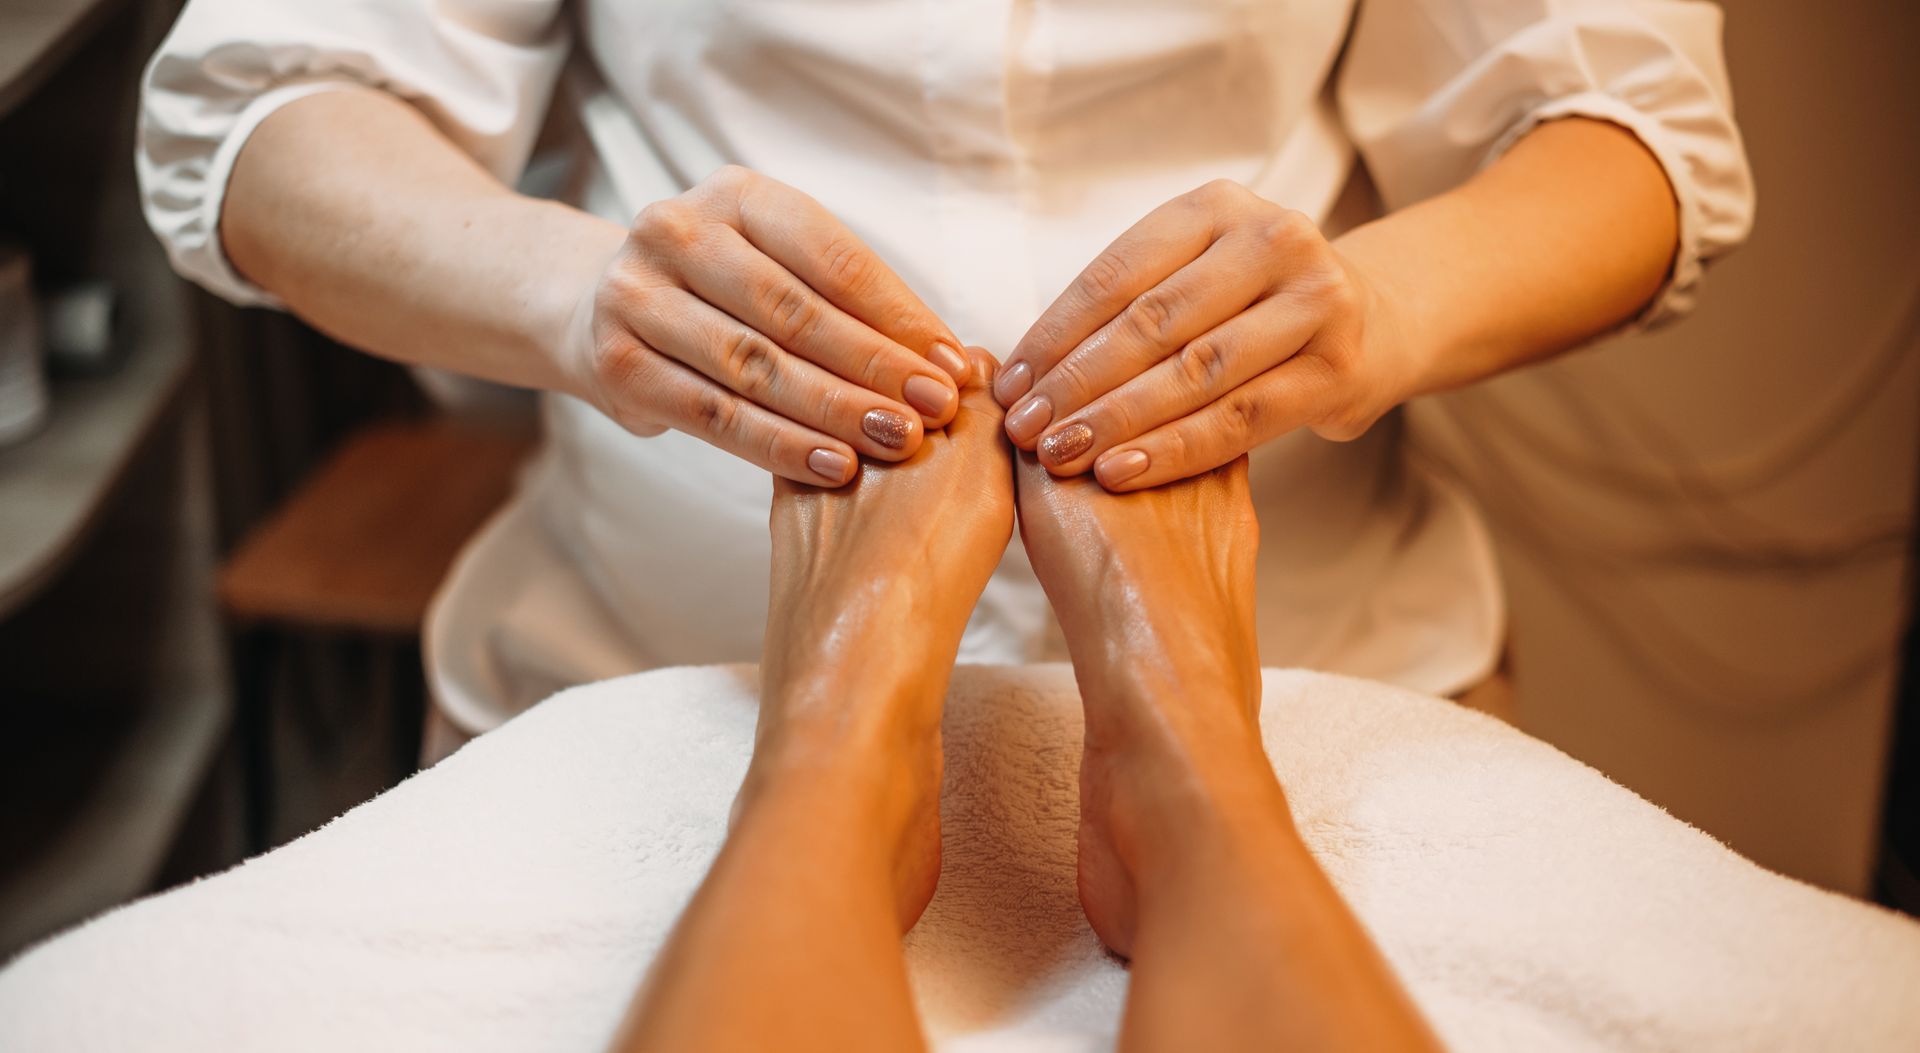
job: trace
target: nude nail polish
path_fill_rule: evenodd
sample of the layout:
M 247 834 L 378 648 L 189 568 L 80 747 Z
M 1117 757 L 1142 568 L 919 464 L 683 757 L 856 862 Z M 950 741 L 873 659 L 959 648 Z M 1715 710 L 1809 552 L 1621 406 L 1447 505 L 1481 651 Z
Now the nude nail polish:
M 1053 411 L 1050 401 L 1042 395 L 1029 400 L 1007 415 L 1005 423 L 1007 433 L 1018 443 L 1027 443 L 1037 436 L 1051 422 Z
M 958 350 L 945 343 L 935 343 L 927 356 L 930 361 L 953 378 L 956 383 L 964 383 L 970 374 L 971 366 L 967 357 Z
M 839 485 L 849 477 L 851 466 L 850 460 L 839 452 L 822 448 L 811 450 L 806 460 L 810 470 L 833 485 Z
M 1001 371 L 994 385 L 995 399 L 1004 407 L 1010 407 L 1018 399 L 1028 391 L 1032 383 L 1032 371 L 1026 362 L 1017 362 Z
M 950 408 L 955 396 L 953 390 L 933 376 L 916 375 L 907 379 L 903 386 L 904 399 L 925 417 L 936 418 L 942 416 Z
M 1073 422 L 1047 436 L 1038 446 L 1042 459 L 1056 466 L 1072 461 L 1087 451 L 1093 445 L 1094 435 L 1090 426 L 1083 422 Z
M 1096 465 L 1096 475 L 1103 486 L 1118 486 L 1140 475 L 1149 467 L 1150 461 L 1147 453 L 1137 450 L 1128 450 L 1104 459 Z
M 862 431 L 875 442 L 890 449 L 899 450 L 905 447 L 913 431 L 913 423 L 902 415 L 884 409 L 875 409 L 867 412 L 862 419 Z

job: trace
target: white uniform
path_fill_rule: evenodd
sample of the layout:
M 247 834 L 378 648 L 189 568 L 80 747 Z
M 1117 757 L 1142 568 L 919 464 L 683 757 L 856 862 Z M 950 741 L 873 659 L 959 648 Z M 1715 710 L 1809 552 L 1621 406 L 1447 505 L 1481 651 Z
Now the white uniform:
M 1540 121 L 1574 113 L 1610 120 L 1636 133 L 1667 171 L 1679 206 L 1681 247 L 1671 279 L 1642 323 L 1686 309 L 1704 261 L 1738 243 L 1750 225 L 1753 193 L 1725 82 L 1717 7 L 1683 0 L 579 0 L 192 0 L 147 72 L 138 159 L 148 216 L 182 273 L 236 303 L 274 302 L 235 274 L 221 253 L 216 220 L 233 161 L 250 130 L 273 109 L 310 92 L 373 86 L 408 99 L 503 180 L 516 178 L 556 97 L 579 150 L 579 204 L 623 223 L 649 201 L 677 194 L 727 162 L 746 165 L 812 194 L 870 244 L 961 337 L 1004 355 L 1065 284 L 1111 239 L 1162 201 L 1220 176 L 1329 223 L 1360 158 L 1388 209 L 1455 187 Z M 560 686 L 646 667 L 757 658 L 767 606 L 769 477 L 685 434 L 636 439 L 579 401 L 547 397 L 548 441 L 517 498 L 462 557 L 428 625 L 430 675 L 443 712 L 468 731 L 482 731 Z M 1503 612 L 1492 552 L 1472 505 L 1455 489 L 1404 461 L 1392 417 L 1360 441 L 1335 445 L 1302 431 L 1255 451 L 1252 477 L 1262 529 L 1258 609 L 1263 664 L 1336 670 L 1445 694 L 1487 674 L 1502 644 Z M 1016 541 L 975 611 L 961 659 L 1017 662 L 1059 654 L 1044 598 Z

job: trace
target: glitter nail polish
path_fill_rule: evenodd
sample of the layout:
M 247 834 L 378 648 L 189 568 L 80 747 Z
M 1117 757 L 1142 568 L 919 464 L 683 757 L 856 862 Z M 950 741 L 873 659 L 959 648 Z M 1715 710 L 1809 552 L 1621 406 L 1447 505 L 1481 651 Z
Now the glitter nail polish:
M 1052 464 L 1059 465 L 1075 459 L 1091 447 L 1094 437 L 1091 427 L 1083 422 L 1073 422 L 1048 436 L 1039 444 L 1042 458 Z
M 867 412 L 862 419 L 862 431 L 875 442 L 890 449 L 899 450 L 905 447 L 912 433 L 912 422 L 902 415 L 882 409 L 875 409 Z

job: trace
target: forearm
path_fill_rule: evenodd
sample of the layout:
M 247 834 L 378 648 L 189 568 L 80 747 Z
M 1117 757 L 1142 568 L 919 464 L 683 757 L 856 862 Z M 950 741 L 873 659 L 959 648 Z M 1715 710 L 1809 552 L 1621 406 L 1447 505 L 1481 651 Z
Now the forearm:
M 1678 222 L 1673 193 L 1660 164 L 1630 132 L 1609 123 L 1574 117 L 1544 124 L 1526 136 L 1496 162 L 1459 188 L 1362 226 L 1335 241 L 1335 248 L 1370 278 L 1377 294 L 1391 302 L 1385 314 L 1408 357 L 1410 396 L 1457 386 L 1575 347 L 1631 319 L 1649 303 L 1669 273 L 1678 243 Z
M 624 228 L 559 204 L 519 196 L 486 173 L 408 104 L 377 92 L 323 92 L 275 110 L 255 131 L 238 157 L 223 206 L 220 231 L 226 252 L 240 274 L 280 297 L 294 313 L 343 342 L 401 362 L 437 366 L 519 386 L 576 392 L 579 383 L 559 352 L 577 308 L 626 234 Z

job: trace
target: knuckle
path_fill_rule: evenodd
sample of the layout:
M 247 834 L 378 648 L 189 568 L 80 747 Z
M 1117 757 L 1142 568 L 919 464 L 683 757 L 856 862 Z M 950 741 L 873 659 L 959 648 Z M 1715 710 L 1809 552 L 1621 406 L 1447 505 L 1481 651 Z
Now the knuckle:
M 1227 353 L 1217 340 L 1203 337 L 1190 342 L 1182 348 L 1178 358 L 1178 366 L 1183 377 L 1194 391 L 1213 391 L 1224 381 L 1227 370 Z
M 1169 340 L 1179 321 L 1187 300 L 1186 294 L 1176 287 L 1162 284 L 1136 298 L 1128 313 L 1129 323 L 1138 335 L 1155 344 L 1163 344 Z
M 591 372 L 600 385 L 617 393 L 633 387 L 636 381 L 644 376 L 650 364 L 651 352 L 635 341 L 622 334 L 607 334 L 596 341 L 591 361 Z
M 1060 321 L 1051 310 L 1034 323 L 1020 341 L 1007 361 L 1024 360 L 1031 361 L 1036 371 L 1043 372 L 1042 365 L 1056 354 L 1067 338 Z
M 1130 267 L 1118 256 L 1110 252 L 1103 252 L 1086 267 L 1081 276 L 1080 283 L 1084 297 L 1091 302 L 1104 302 L 1122 295 L 1130 283 Z
M 1226 434 L 1233 437 L 1237 443 L 1251 444 L 1258 438 L 1265 413 L 1259 400 L 1242 393 L 1235 393 L 1223 399 L 1222 408 Z
M 722 166 L 701 182 L 700 189 L 723 196 L 737 196 L 747 190 L 755 177 L 755 172 L 741 165 L 731 163 Z
M 1333 441 L 1344 442 L 1355 440 L 1364 435 L 1378 418 L 1378 413 L 1371 411 L 1363 400 L 1352 396 L 1344 396 L 1336 399 L 1313 423 L 1313 431 L 1322 437 Z
M 808 291 L 793 282 L 777 281 L 762 289 L 760 309 L 763 315 L 771 321 L 773 330 L 791 339 L 802 339 L 814 331 L 820 321 L 819 308 Z
M 1260 230 L 1265 243 L 1275 247 L 1292 246 L 1319 241 L 1318 229 L 1311 219 L 1302 212 L 1293 209 L 1279 208 L 1266 218 Z
M 1359 438 L 1369 430 L 1371 422 L 1362 415 L 1349 408 L 1342 409 L 1324 418 L 1314 428 L 1314 432 L 1324 438 L 1339 442 L 1348 442 Z
M 643 340 L 658 330 L 671 309 L 672 295 L 652 282 L 642 281 L 636 278 L 607 282 L 601 303 L 607 322 L 614 329 L 627 329 Z
M 691 246 L 698 238 L 698 222 L 690 209 L 677 198 L 651 203 L 642 209 L 636 220 L 633 232 L 639 240 L 648 245 L 673 249 L 683 249 Z
M 613 309 L 617 313 L 625 313 L 640 305 L 651 292 L 651 285 L 639 267 L 623 263 L 608 271 L 602 279 L 596 297 L 597 307 Z
M 735 401 L 727 394 L 715 388 L 703 386 L 694 397 L 692 405 L 689 409 L 689 417 L 695 433 L 704 437 L 724 438 L 733 434 L 738 425 L 740 414 Z
M 1211 206 L 1218 206 L 1238 203 L 1249 193 L 1243 185 L 1231 179 L 1225 178 L 1216 178 L 1204 184 L 1193 193 L 1194 203 Z
M 822 273 L 830 287 L 850 293 L 856 293 L 869 285 L 874 277 L 872 260 L 865 247 L 849 236 L 839 234 L 830 240 L 820 254 Z
M 627 318 L 630 326 L 643 335 L 654 331 L 668 313 L 670 297 L 665 290 L 655 285 L 636 282 L 623 296 L 621 313 Z
M 1318 296 L 1326 312 L 1337 317 L 1351 317 L 1358 314 L 1362 305 L 1361 296 L 1357 287 L 1341 275 L 1329 274 L 1318 286 Z
M 779 366 L 777 349 L 758 333 L 743 329 L 731 335 L 722 353 L 721 368 L 733 389 L 744 394 L 757 394 L 770 390 L 777 376 Z
M 1087 392 L 1091 381 L 1091 366 L 1087 355 L 1083 353 L 1072 353 L 1057 362 L 1046 376 L 1047 386 L 1059 395 L 1068 396 L 1072 402 L 1078 403 Z

